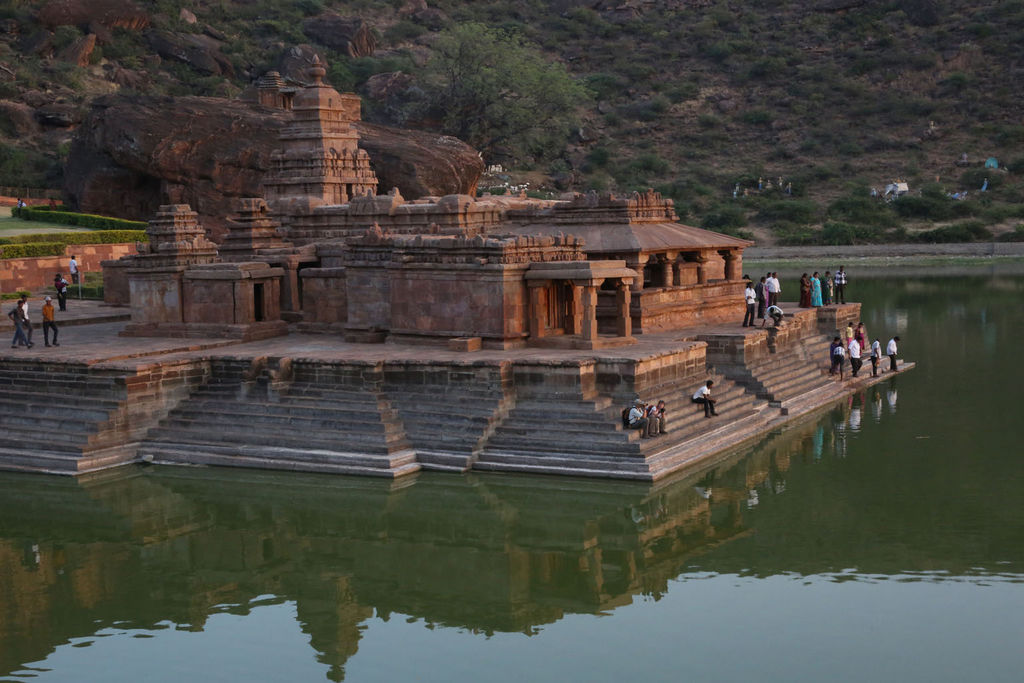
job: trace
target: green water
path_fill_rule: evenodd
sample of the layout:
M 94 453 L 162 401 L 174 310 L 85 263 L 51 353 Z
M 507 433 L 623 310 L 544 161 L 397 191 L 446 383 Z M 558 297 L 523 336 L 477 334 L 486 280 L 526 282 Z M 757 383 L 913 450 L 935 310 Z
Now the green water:
M 691 475 L 656 485 L 540 477 L 424 475 L 402 482 L 191 468 L 130 468 L 86 481 L 0 473 L 0 681 L 621 681 L 1018 681 L 1024 679 L 1024 464 L 1020 352 L 1024 321 L 1024 277 L 944 274 L 927 277 L 851 281 L 871 336 L 901 335 L 903 354 L 919 368 Z

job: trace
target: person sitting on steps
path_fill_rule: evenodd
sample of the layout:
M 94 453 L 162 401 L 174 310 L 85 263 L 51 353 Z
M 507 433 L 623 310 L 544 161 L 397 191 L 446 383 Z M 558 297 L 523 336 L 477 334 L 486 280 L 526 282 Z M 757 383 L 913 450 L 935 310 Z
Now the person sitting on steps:
M 648 436 L 656 436 L 667 433 L 666 424 L 666 406 L 665 401 L 659 400 L 656 405 L 652 404 L 647 407 L 646 415 L 649 422 L 648 429 Z
M 634 401 L 633 407 L 630 410 L 628 416 L 628 425 L 630 429 L 635 429 L 640 430 L 641 437 L 646 437 L 648 428 L 649 421 L 645 416 L 644 402 L 639 398 Z
M 716 399 L 711 398 L 711 389 L 714 384 L 713 380 L 707 380 L 707 382 L 696 391 L 692 398 L 692 402 L 696 404 L 703 404 L 704 408 L 705 418 L 718 415 L 715 409 Z

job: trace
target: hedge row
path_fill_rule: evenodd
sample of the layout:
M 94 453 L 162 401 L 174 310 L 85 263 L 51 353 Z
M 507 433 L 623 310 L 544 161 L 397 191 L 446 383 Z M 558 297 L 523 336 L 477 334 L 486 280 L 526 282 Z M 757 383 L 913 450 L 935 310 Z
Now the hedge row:
M 27 207 L 12 209 L 12 215 L 21 219 L 31 221 L 41 221 L 65 224 L 101 230 L 136 230 L 145 229 L 147 223 L 96 215 Z
M 68 244 L 109 244 L 148 241 L 148 236 L 144 230 L 97 230 L 88 232 L 46 233 L 15 235 L 7 238 L 0 238 L 0 245 L 27 244 L 45 242 Z
M 0 259 L 7 259 L 64 255 L 66 246 L 76 244 L 117 244 L 149 241 L 147 234 L 140 230 L 103 230 L 81 233 L 60 233 L 21 235 L 9 238 L 0 238 Z

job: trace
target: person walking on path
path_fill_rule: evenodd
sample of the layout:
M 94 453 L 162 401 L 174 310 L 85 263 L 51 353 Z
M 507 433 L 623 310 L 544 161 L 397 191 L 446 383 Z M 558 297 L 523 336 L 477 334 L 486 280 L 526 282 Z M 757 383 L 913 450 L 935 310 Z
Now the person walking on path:
M 71 275 L 73 284 L 79 284 L 79 270 L 77 260 L 75 255 L 72 255 L 69 264 L 69 271 Z
M 811 287 L 811 300 L 810 302 L 812 307 L 819 307 L 823 305 L 821 280 L 817 271 L 815 271 L 812 275 L 810 283 Z
M 60 346 L 57 340 L 59 331 L 54 318 L 54 309 L 51 297 L 47 296 L 44 304 L 42 308 L 43 328 L 45 346 L 50 347 L 49 333 L 52 329 L 53 335 L 53 339 L 52 346 Z
M 54 286 L 56 290 L 59 306 L 59 310 L 63 312 L 67 311 L 66 307 L 68 283 L 63 277 L 61 273 L 56 273 L 54 280 Z
M 886 352 L 890 361 L 890 365 L 889 372 L 897 372 L 897 361 L 899 336 L 894 336 L 888 343 Z
M 878 366 L 880 361 L 881 351 L 880 343 L 878 339 L 875 339 L 871 345 L 871 350 L 870 359 L 872 366 L 872 376 L 877 376 L 878 372 Z
M 862 366 L 861 353 L 861 345 L 855 338 L 850 340 L 848 347 L 850 358 L 851 368 L 853 377 L 857 377 L 858 372 Z
M 837 303 L 845 304 L 845 290 L 847 283 L 847 275 L 845 271 L 845 266 L 841 265 L 839 269 L 835 274 L 834 278 L 835 290 L 835 299 Z
M 25 337 L 24 328 L 25 321 L 23 308 L 25 303 L 19 299 L 14 308 L 8 312 L 8 316 L 13 322 L 15 326 L 15 331 L 11 347 L 12 349 L 16 349 L 20 344 L 30 348 L 34 345 Z
M 22 305 L 21 308 L 24 333 L 26 340 L 26 345 L 30 347 L 34 345 L 32 342 L 33 331 L 33 327 L 30 320 L 28 300 L 27 295 L 22 294 L 19 301 Z
M 749 278 L 746 278 L 745 297 L 746 309 L 742 326 L 745 327 L 753 327 L 755 319 L 757 295 L 755 290 Z
M 854 332 L 854 337 L 860 345 L 862 350 L 866 350 L 868 347 L 868 338 L 866 333 L 866 329 L 863 322 L 859 322 Z
M 715 409 L 716 399 L 711 398 L 711 389 L 714 383 L 712 380 L 707 380 L 705 384 L 696 391 L 692 398 L 692 403 L 698 404 L 702 404 L 704 407 L 705 418 L 709 418 L 718 414 Z

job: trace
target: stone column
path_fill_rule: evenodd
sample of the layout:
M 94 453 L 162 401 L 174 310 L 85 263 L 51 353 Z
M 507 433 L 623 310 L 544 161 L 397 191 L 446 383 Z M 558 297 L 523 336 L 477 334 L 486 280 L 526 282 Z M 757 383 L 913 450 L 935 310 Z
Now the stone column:
M 674 287 L 674 279 L 673 264 L 671 260 L 669 260 L 667 256 L 663 256 L 660 262 L 662 269 L 662 286 L 667 288 Z
M 708 280 L 708 269 L 707 265 L 709 260 L 704 254 L 700 254 L 694 261 L 698 264 L 697 274 L 698 284 L 707 284 Z
M 616 326 L 617 335 L 621 337 L 628 337 L 632 336 L 632 325 L 630 309 L 631 299 L 631 290 L 627 283 L 621 281 L 617 284 L 616 291 L 616 311 L 617 315 Z M 666 264 L 667 269 L 670 264 Z
M 583 315 L 582 306 L 582 287 L 576 284 L 570 283 L 571 291 L 571 314 L 567 318 L 567 328 L 566 333 L 572 335 L 580 334 L 582 331 Z
M 545 336 L 546 329 L 545 318 L 546 320 L 547 297 L 546 281 L 538 281 L 534 284 L 532 282 L 529 288 L 530 294 L 529 327 L 529 331 L 531 338 L 538 339 Z
M 734 250 L 729 250 L 723 254 L 725 262 L 725 279 L 730 281 L 739 280 L 742 278 L 741 272 L 742 262 L 740 254 Z
M 634 257 L 630 257 L 626 259 L 626 263 L 627 267 L 634 270 L 638 273 L 638 277 L 634 279 L 631 285 L 631 290 L 638 293 L 643 290 L 643 277 L 644 267 L 649 259 L 649 255 L 643 254 L 639 254 Z
M 597 314 L 597 285 L 593 284 L 588 284 L 582 287 L 583 316 L 581 333 L 584 340 L 596 340 L 598 336 Z
M 682 257 L 677 257 L 672 264 L 674 272 L 674 277 L 675 283 L 680 284 L 683 282 L 683 265 L 685 262 Z

